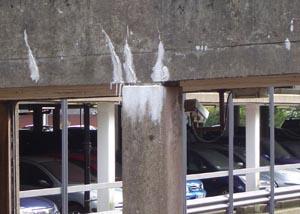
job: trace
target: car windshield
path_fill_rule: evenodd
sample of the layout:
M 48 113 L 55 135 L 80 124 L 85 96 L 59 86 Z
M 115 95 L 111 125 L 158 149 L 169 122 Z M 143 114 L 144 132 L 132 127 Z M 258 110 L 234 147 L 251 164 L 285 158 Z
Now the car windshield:
M 204 159 L 208 162 L 215 168 L 219 171 L 228 170 L 228 163 L 229 161 L 227 157 L 221 153 L 217 151 L 208 149 L 202 149 L 196 152 Z M 237 168 L 242 168 L 242 166 L 241 166 L 236 163 L 234 163 L 234 167 Z
M 239 147 L 234 149 L 236 150 L 234 151 L 235 155 L 236 156 L 238 157 L 240 161 L 242 161 L 245 165 L 246 161 L 246 152 L 244 147 Z M 261 156 L 260 159 L 260 165 L 262 166 L 266 166 L 270 165 L 270 163 L 265 157 Z M 236 155 L 237 154 L 239 155 Z
M 291 154 L 277 142 L 275 140 L 275 158 L 291 158 Z M 268 141 L 264 142 L 262 144 L 264 151 L 267 155 L 270 155 L 270 151 L 269 146 L 271 146 L 267 143 Z
M 69 172 L 68 170 L 69 183 L 72 184 L 83 184 L 84 182 L 84 170 L 81 168 L 71 163 L 69 163 L 68 166 Z M 49 161 L 41 163 L 46 169 L 50 171 L 52 175 L 54 175 L 60 182 L 61 180 L 61 161 L 52 160 L 54 161 Z M 96 180 L 95 176 L 91 175 L 91 182 L 96 182 Z

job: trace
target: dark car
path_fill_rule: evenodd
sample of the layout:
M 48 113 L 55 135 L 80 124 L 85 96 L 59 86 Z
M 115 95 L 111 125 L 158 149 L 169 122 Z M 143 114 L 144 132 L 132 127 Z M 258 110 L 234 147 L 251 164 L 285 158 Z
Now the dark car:
M 290 169 L 286 170 L 277 170 L 274 172 L 275 186 L 282 187 L 282 186 L 299 185 L 300 183 L 300 171 L 296 169 Z M 235 162 L 242 163 L 245 167 L 246 165 L 246 154 L 245 147 L 234 147 L 234 156 Z M 267 180 L 269 184 L 271 179 L 270 172 L 268 171 L 264 172 L 260 172 L 260 189 L 265 188 L 270 186 L 265 186 Z M 219 145 L 215 144 L 211 144 L 210 147 L 213 148 L 221 153 L 226 156 L 228 156 L 228 147 L 226 146 Z M 270 164 L 269 160 L 267 160 L 264 156 L 260 156 L 260 165 L 263 166 L 269 166 Z
M 203 148 L 203 147 L 194 146 L 190 146 L 188 150 L 187 157 L 187 174 L 193 174 L 204 173 L 220 171 L 228 171 L 228 158 L 222 154 L 217 151 Z M 228 176 L 223 177 L 205 179 L 201 179 L 204 185 L 207 192 L 207 196 L 214 196 L 228 193 Z M 245 191 L 245 184 L 244 180 L 239 176 L 234 176 L 234 192 L 241 192 Z M 235 168 L 241 168 L 236 165 Z
M 21 190 L 27 190 L 49 188 L 57 187 L 61 187 L 61 161 L 56 159 L 45 157 L 28 157 L 20 159 L 20 184 Z M 69 193 L 69 211 L 84 211 L 84 192 L 78 192 L 76 193 Z M 83 170 L 79 167 L 69 162 L 69 185 L 83 184 L 84 178 L 84 174 Z M 90 205 L 92 210 L 96 212 L 97 204 L 97 191 L 91 191 L 91 198 Z M 61 208 L 61 195 L 51 195 L 46 197 L 52 201 L 53 201 Z M 96 181 L 96 177 L 92 176 L 92 181 Z

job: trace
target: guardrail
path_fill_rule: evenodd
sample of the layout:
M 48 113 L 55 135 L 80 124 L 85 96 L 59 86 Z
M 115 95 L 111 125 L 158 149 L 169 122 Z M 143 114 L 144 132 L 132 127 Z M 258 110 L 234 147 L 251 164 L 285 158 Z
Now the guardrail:
M 197 213 L 201 213 L 211 211 L 223 210 L 228 208 L 229 197 L 227 193 L 227 195 L 211 197 L 199 199 L 191 200 L 187 201 L 187 214 Z M 267 189 L 263 190 L 253 191 L 248 192 L 238 193 L 235 193 L 233 196 L 234 201 L 233 206 L 236 207 L 255 204 L 263 203 L 267 203 L 269 200 L 270 191 Z M 275 201 L 295 198 L 300 197 L 300 185 L 295 185 L 297 186 L 281 187 L 275 189 Z

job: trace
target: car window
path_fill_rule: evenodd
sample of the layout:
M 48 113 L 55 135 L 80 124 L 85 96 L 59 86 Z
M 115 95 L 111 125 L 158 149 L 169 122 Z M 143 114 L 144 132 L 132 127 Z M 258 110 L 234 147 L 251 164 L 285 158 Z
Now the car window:
M 29 163 L 21 162 L 20 167 L 20 185 L 23 186 L 29 186 L 41 188 L 49 188 L 53 186 L 53 183 L 47 174 L 44 172 L 38 167 L 33 164 Z
M 69 183 L 72 184 L 83 184 L 84 182 L 84 170 L 75 164 L 69 163 L 68 166 L 69 171 L 68 172 Z M 52 174 L 59 180 L 61 181 L 61 162 L 59 161 L 46 161 L 48 162 L 43 162 L 42 165 Z M 95 182 L 96 181 L 96 177 L 92 175 L 91 176 L 91 182 Z
M 275 158 L 290 158 L 291 156 L 288 151 L 277 142 L 275 140 Z M 266 142 L 261 143 L 261 145 L 263 152 L 270 156 L 269 141 L 264 141 Z
M 190 151 L 187 156 L 187 165 L 188 173 L 202 173 L 209 172 L 209 168 L 204 160 L 198 155 L 194 152 Z

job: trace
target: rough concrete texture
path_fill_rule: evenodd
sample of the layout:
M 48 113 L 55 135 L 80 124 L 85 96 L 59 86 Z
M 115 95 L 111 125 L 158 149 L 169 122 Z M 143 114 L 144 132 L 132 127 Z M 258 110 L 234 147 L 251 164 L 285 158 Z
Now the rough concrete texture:
M 138 109 L 132 109 L 130 106 L 132 103 L 132 94 L 126 92 L 133 89 L 131 87 L 124 87 L 123 105 L 122 112 L 123 172 L 123 196 L 124 200 L 123 213 L 128 214 L 180 214 L 184 213 L 185 192 L 185 170 L 183 158 L 182 129 L 182 125 L 181 92 L 180 88 L 166 88 L 162 87 L 165 98 L 163 104 L 160 121 L 151 119 L 151 104 L 151 99 L 157 100 L 158 95 L 156 90 L 149 96 L 146 105 L 142 105 L 145 111 Z M 151 86 L 144 87 L 138 86 L 140 91 L 146 92 Z M 128 107 L 127 102 L 131 102 Z M 132 114 L 131 110 L 135 113 Z M 145 112 L 145 114 L 140 113 Z
M 132 49 L 137 76 L 141 82 L 152 82 L 150 76 L 156 60 L 159 37 L 159 32 L 166 49 L 165 65 L 170 69 L 170 81 L 181 80 L 232 77 L 242 77 L 259 75 L 292 74 L 300 73 L 300 49 L 299 45 L 300 35 L 300 1 L 296 0 L 199 0 L 195 1 L 177 0 L 56 0 L 11 0 L 0 2 L 0 87 L 11 87 L 65 85 L 83 85 L 109 83 L 112 78 L 112 66 L 109 50 L 106 46 L 105 38 L 101 31 L 103 27 L 111 38 L 122 61 L 124 60 L 123 52 L 128 26 L 130 31 L 128 41 Z M 27 30 L 28 40 L 38 64 L 41 78 L 37 84 L 30 79 L 30 74 L 27 63 L 27 52 L 23 37 L 23 29 Z M 284 43 L 287 37 L 291 42 L 291 51 L 286 49 Z M 294 31 L 290 30 L 291 20 L 293 20 Z

